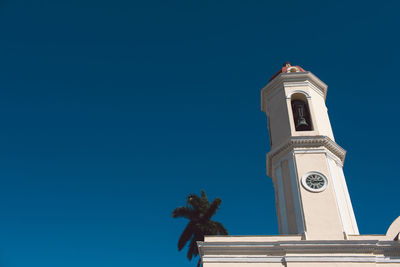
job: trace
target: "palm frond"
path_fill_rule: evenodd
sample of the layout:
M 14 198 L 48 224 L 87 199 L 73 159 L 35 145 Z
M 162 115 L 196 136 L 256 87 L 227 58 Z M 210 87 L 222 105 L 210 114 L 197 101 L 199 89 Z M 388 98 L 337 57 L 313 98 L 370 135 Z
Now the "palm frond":
M 193 211 L 190 208 L 186 207 L 179 207 L 175 209 L 174 209 L 172 213 L 172 217 L 174 218 L 178 218 L 181 217 L 186 218 L 190 220 L 191 219 L 193 215 Z
M 205 228 L 204 235 L 227 235 L 228 233 L 228 232 L 224 226 L 220 223 L 215 221 L 209 220 L 211 221 L 208 221 Z
M 191 261 L 192 258 L 197 256 L 198 255 L 196 239 L 193 237 L 190 243 L 189 248 L 187 254 L 187 258 Z
M 201 198 L 204 200 L 202 201 L 209 202 L 206 194 L 204 190 L 201 190 Z
M 203 203 L 202 198 L 194 194 L 192 194 L 188 196 L 187 201 L 187 206 L 191 207 L 195 210 L 200 211 L 202 210 Z
M 195 245 L 194 256 L 196 257 L 199 253 L 197 245 L 197 241 L 204 241 L 204 234 L 200 233 L 196 234 L 196 232 L 193 239 L 196 240 Z
M 223 235 L 228 235 L 228 231 L 227 230 L 220 222 L 214 221 L 213 221 L 216 226 L 218 230 L 218 234 Z
M 221 203 L 222 202 L 220 198 L 216 198 L 211 204 L 207 210 L 203 218 L 204 221 L 208 221 L 215 214 L 219 207 Z
M 190 239 L 194 234 L 194 224 L 193 222 L 189 222 L 182 233 L 178 242 L 178 249 L 179 251 L 182 250 L 185 245 Z

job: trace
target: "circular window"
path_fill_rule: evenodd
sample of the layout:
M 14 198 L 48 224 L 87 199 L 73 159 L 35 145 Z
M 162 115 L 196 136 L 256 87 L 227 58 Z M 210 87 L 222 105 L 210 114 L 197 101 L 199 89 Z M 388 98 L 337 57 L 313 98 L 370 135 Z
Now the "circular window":
M 308 190 L 314 192 L 321 192 L 326 189 L 327 185 L 328 182 L 326 177 L 320 173 L 316 172 L 312 172 L 307 174 L 302 178 L 302 185 Z

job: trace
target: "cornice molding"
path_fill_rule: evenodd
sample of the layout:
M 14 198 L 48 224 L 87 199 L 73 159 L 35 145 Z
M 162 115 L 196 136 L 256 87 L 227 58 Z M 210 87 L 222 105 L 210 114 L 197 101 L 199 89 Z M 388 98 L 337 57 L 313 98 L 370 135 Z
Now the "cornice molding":
M 287 241 L 265 242 L 197 242 L 198 246 L 203 262 L 277 262 L 281 261 L 304 262 L 391 262 L 400 262 L 400 243 L 396 241 L 362 240 L 354 241 L 350 240 L 314 241 L 304 240 L 302 241 Z M 391 255 L 390 259 L 382 255 L 386 256 Z M 295 257 L 289 254 L 297 254 Z M 369 255 L 364 254 L 372 254 L 375 256 Z M 317 254 L 325 254 L 323 255 L 315 255 Z
M 296 73 L 281 73 L 265 86 L 261 91 L 261 107 L 264 112 L 267 112 L 265 105 L 265 98 L 274 95 L 276 90 L 283 87 L 304 86 L 310 87 L 318 93 L 326 100 L 327 90 L 328 86 L 313 74 L 310 72 L 298 72 Z
M 288 152 L 293 151 L 300 148 L 315 148 L 324 147 L 341 161 L 341 164 L 343 164 L 346 156 L 346 151 L 335 142 L 328 137 L 318 135 L 320 136 L 291 136 L 288 140 L 272 150 L 267 154 L 267 174 L 272 177 L 273 160 L 287 154 Z
M 341 262 L 354 263 L 358 262 L 371 263 L 400 263 L 400 258 L 396 258 L 381 256 L 347 256 L 341 255 L 339 256 L 271 256 L 249 257 L 203 257 L 202 260 L 205 263 L 273 263 L 282 262 L 280 263 L 289 262 Z

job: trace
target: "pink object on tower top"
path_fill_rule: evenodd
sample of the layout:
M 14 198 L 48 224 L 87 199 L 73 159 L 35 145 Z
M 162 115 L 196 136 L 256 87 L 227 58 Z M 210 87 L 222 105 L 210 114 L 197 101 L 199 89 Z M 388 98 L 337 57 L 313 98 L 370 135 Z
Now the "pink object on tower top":
M 282 73 L 289 73 L 302 72 L 306 72 L 302 67 L 298 66 L 292 66 L 289 62 L 285 62 L 280 70 L 270 78 L 270 82 L 271 81 L 277 76 Z

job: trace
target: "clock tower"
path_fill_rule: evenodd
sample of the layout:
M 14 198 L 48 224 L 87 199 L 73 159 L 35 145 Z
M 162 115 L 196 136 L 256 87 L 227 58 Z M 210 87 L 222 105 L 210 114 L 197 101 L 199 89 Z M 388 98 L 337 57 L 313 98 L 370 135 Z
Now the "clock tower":
M 345 239 L 347 235 L 359 234 L 344 174 L 342 169 L 345 157 L 346 151 L 335 142 L 325 102 L 327 91 L 327 85 L 320 80 L 313 74 L 298 66 L 293 66 L 289 63 L 285 63 L 281 69 L 271 78 L 269 82 L 262 90 L 262 109 L 268 117 L 268 125 L 270 136 L 271 151 L 267 155 L 267 174 L 272 178 L 276 194 L 276 205 L 278 217 L 280 234 L 303 234 L 305 239 L 334 239 L 338 240 Z
M 203 241 L 197 241 L 200 257 L 204 267 L 363 267 L 383 266 L 400 267 L 400 216 L 393 222 L 385 234 L 373 235 L 360 235 L 358 229 L 342 168 L 345 158 L 346 151 L 335 142 L 325 102 L 328 86 L 313 74 L 300 67 L 285 63 L 261 91 L 261 105 L 268 118 L 268 125 L 271 149 L 267 156 L 267 174 L 271 177 L 274 184 L 280 235 L 252 236 L 205 236 Z

